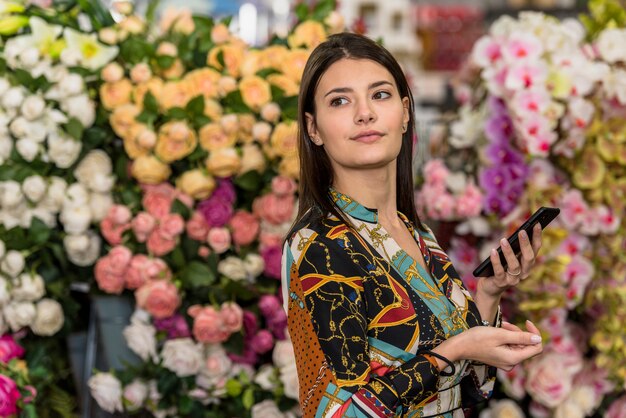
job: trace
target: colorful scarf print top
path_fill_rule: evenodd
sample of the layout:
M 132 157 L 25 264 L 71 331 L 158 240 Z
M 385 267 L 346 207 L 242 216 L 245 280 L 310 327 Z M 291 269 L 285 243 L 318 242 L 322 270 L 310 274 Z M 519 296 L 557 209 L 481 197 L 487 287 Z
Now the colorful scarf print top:
M 350 228 L 334 216 L 323 217 L 310 212 L 292 229 L 283 251 L 283 294 L 288 317 L 288 328 L 293 343 L 298 373 L 300 401 L 305 417 L 389 417 L 393 416 L 463 418 L 462 407 L 487 399 L 491 393 L 495 378 L 495 368 L 464 360 L 455 363 L 456 374 L 446 377 L 438 371 L 436 359 L 428 352 L 444 340 L 471 327 L 481 325 L 480 314 L 447 256 L 438 245 L 431 231 L 418 231 L 402 213 L 398 214 L 413 235 L 422 253 L 427 269 L 423 268 L 404 251 L 399 246 L 377 221 L 377 211 L 366 208 L 345 195 L 331 191 L 334 202 L 356 229 Z

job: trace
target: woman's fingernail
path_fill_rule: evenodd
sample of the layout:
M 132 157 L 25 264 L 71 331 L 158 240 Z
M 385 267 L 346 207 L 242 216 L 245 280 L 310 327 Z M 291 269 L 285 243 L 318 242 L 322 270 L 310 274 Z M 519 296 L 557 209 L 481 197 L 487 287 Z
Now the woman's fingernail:
M 541 343 L 542 339 L 540 335 L 536 335 L 536 334 L 531 336 L 531 342 L 536 344 L 537 343 Z
M 520 237 L 524 239 L 527 239 L 528 237 L 527 233 L 525 232 L 527 231 L 522 230 L 520 233 Z

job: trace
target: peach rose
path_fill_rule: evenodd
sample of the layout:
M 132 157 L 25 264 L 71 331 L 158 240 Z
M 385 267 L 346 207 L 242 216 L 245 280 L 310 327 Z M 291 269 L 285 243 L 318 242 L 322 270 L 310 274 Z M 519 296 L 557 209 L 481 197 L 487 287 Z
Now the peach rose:
M 208 237 L 209 227 L 203 215 L 199 211 L 194 211 L 188 222 L 187 220 L 186 229 L 187 235 L 192 239 L 197 241 L 204 242 L 206 241 Z
M 163 238 L 173 240 L 180 235 L 183 231 L 185 226 L 185 222 L 183 217 L 180 214 L 174 213 L 167 214 L 159 221 L 158 230 L 159 233 Z
M 146 25 L 144 21 L 137 15 L 128 16 L 119 22 L 118 26 L 120 31 L 128 33 L 136 34 L 140 34 L 144 32 Z M 117 2 L 116 4 L 121 4 L 121 2 Z
M 250 113 L 238 114 L 239 129 L 238 132 L 238 141 L 241 143 L 248 143 L 253 141 L 252 131 L 253 127 L 256 122 L 256 117 Z
M 156 220 L 150 213 L 146 212 L 139 212 L 131 222 L 131 226 L 138 242 L 142 243 L 146 241 L 151 232 L 153 231 L 156 226 Z
M 172 316 L 180 304 L 180 299 L 176 286 L 168 280 L 152 280 L 140 287 L 135 293 L 137 305 L 148 312 L 154 317 L 158 319 L 166 318 Z
M 253 211 L 256 216 L 274 225 L 278 225 L 290 221 L 293 215 L 294 209 L 295 198 L 293 194 L 284 196 L 281 196 L 272 193 L 256 198 L 253 204 Z
M 279 123 L 275 128 L 270 139 L 271 148 L 276 155 L 282 157 L 294 156 L 297 152 L 297 124 L 292 121 Z
M 271 68 L 280 69 L 281 66 L 288 53 L 288 49 L 283 45 L 272 45 L 265 48 L 261 51 L 260 56 L 260 68 Z
M 171 206 L 175 198 L 174 194 L 175 190 L 169 183 L 162 183 L 148 188 L 144 188 L 144 194 L 142 198 L 142 205 L 145 210 L 157 220 L 161 219 L 171 212 Z
M 255 111 L 259 111 L 261 107 L 271 100 L 271 93 L 270 84 L 262 78 L 254 75 L 245 77 L 240 81 L 239 86 L 243 101 L 248 107 Z
M 285 96 L 294 96 L 298 95 L 299 91 L 299 87 L 298 83 L 290 78 L 283 74 L 274 73 L 267 76 L 267 80 L 270 84 L 275 86 L 279 88 L 284 92 Z
M 541 404 L 550 408 L 554 408 L 566 399 L 572 388 L 573 377 L 566 367 L 563 363 L 561 354 L 556 353 L 544 353 L 544 354 L 528 364 L 528 371 L 526 383 L 526 389 L 533 399 Z
M 253 76 L 261 69 L 260 64 L 260 60 L 261 56 L 260 51 L 256 50 L 247 50 L 244 56 L 243 61 L 241 65 L 241 77 Z
M 236 90 L 238 85 L 236 79 L 232 77 L 228 76 L 224 76 L 219 79 L 218 85 L 218 92 L 221 97 L 223 97 Z
M 233 333 L 241 330 L 243 322 L 243 312 L 240 306 L 233 302 L 226 302 L 221 305 L 220 312 L 220 316 L 222 317 L 223 323 L 227 330 L 231 333 Z
M 177 243 L 176 239 L 169 238 L 164 236 L 158 227 L 151 232 L 146 242 L 146 246 L 149 252 L 153 255 L 158 256 L 162 256 L 167 254 L 170 252 L 176 247 Z
M 173 57 L 177 57 L 178 53 L 178 49 L 175 44 L 174 44 L 170 42 L 161 42 L 158 46 L 156 52 L 157 55 Z
M 163 161 L 167 163 L 182 159 L 189 155 L 195 150 L 197 143 L 197 137 L 195 131 L 188 126 L 184 121 L 170 121 L 161 126 L 159 130 L 157 143 L 155 147 L 155 155 Z
M 215 180 L 207 173 L 201 169 L 195 169 L 184 172 L 177 180 L 176 183 L 178 189 L 198 200 L 206 198 L 210 196 L 216 185 Z
M 188 309 L 188 313 L 194 320 L 193 329 L 192 331 L 196 341 L 213 344 L 223 342 L 227 340 L 230 335 L 229 329 L 224 325 L 222 316 L 220 314 L 216 309 L 211 306 L 204 307 L 204 308 L 198 305 L 193 305 Z
M 298 187 L 295 181 L 291 178 L 279 175 L 273 178 L 271 184 L 272 192 L 279 196 L 283 196 L 290 195 L 294 194 L 297 190 Z
M 243 210 L 238 210 L 229 221 L 229 225 L 232 230 L 232 239 L 235 244 L 239 246 L 250 245 L 256 238 L 260 229 L 260 224 L 257 218 L 252 214 Z
M 210 152 L 216 151 L 217 149 L 224 148 L 229 148 L 235 145 L 236 139 L 236 133 L 227 134 L 219 123 L 209 123 L 201 127 L 199 134 L 199 141 L 202 148 Z
M 175 32 L 179 32 L 188 35 L 194 32 L 195 26 L 190 9 L 175 7 L 168 7 L 165 11 L 160 21 L 160 27 L 162 32 L 172 31 Z
M 99 259 L 94 268 L 94 274 L 99 288 L 108 293 L 120 294 L 124 289 L 124 276 L 132 257 L 132 252 L 127 248 L 123 246 L 116 246 L 110 251 L 108 255 Z
M 258 122 L 254 124 L 252 130 L 252 134 L 253 138 L 263 144 L 268 143 L 269 139 L 272 132 L 272 127 L 269 123 L 265 122 Z
M 239 171 L 241 166 L 241 160 L 237 152 L 234 148 L 227 147 L 216 150 L 210 154 L 206 161 L 206 166 L 210 173 L 217 177 L 230 177 Z
M 302 77 L 303 70 L 311 52 L 310 50 L 300 49 L 292 49 L 289 53 L 286 59 L 282 64 L 281 71 L 288 77 L 296 82 L 300 82 Z
M 143 109 L 143 104 L 145 96 L 148 91 L 159 101 L 161 97 L 161 93 L 163 89 L 164 82 L 161 78 L 153 77 L 147 81 L 142 83 L 135 86 L 133 92 L 133 101 L 139 108 Z
M 219 102 L 215 100 L 209 99 L 205 99 L 204 115 L 208 117 L 213 121 L 218 121 L 223 114 L 223 109 Z
M 225 69 L 228 74 L 233 77 L 238 78 L 240 74 L 240 68 L 244 58 L 244 45 L 232 42 L 231 43 L 219 45 L 210 51 L 207 60 L 207 64 L 221 71 Z M 220 55 L 222 56 L 224 65 L 223 66 L 218 57 Z
M 266 160 L 264 154 L 261 150 L 258 145 L 253 143 L 243 145 L 242 149 L 241 166 L 239 170 L 239 175 L 253 170 L 263 174 L 266 168 Z
M 216 44 L 221 44 L 227 42 L 231 37 L 230 31 L 229 31 L 227 26 L 222 23 L 214 25 L 211 31 L 211 37 L 212 41 Z
M 262 106 L 260 113 L 261 117 L 268 122 L 277 123 L 281 115 L 281 110 L 278 104 L 274 102 L 270 102 Z
M 293 155 L 285 158 L 280 162 L 278 169 L 279 174 L 288 177 L 298 180 L 300 175 L 300 169 L 299 160 L 297 156 Z
M 344 31 L 345 27 L 345 20 L 343 16 L 340 12 L 334 10 L 324 19 L 324 23 L 329 27 L 329 33 L 332 34 L 338 33 Z
M 231 242 L 231 235 L 228 229 L 220 227 L 216 227 L 209 230 L 207 237 L 207 242 L 212 249 L 218 254 L 221 254 L 225 252 L 230 248 Z
M 148 82 L 152 76 L 152 72 L 149 65 L 146 63 L 142 62 L 133 66 L 130 72 L 130 77 L 133 82 L 137 84 Z
M 168 179 L 171 174 L 171 170 L 169 165 L 163 163 L 153 155 L 144 155 L 139 157 L 132 162 L 131 175 L 141 183 L 148 184 L 158 184 Z
M 140 156 L 149 154 L 154 145 L 154 141 L 156 141 L 156 134 L 144 124 L 137 123 L 131 126 L 125 137 L 122 137 L 125 151 L 131 159 L 135 159 Z M 143 145 L 145 144 L 150 146 L 148 147 Z
M 112 110 L 130 102 L 131 100 L 131 93 L 133 89 L 132 82 L 128 79 L 124 78 L 115 82 L 105 82 L 100 88 L 100 97 L 103 107 L 108 110 Z
M 161 69 L 160 73 L 163 78 L 170 80 L 177 79 L 181 77 L 185 73 L 185 68 L 182 61 L 177 58 L 173 62 L 168 68 Z
M 170 270 L 166 263 L 162 259 L 156 258 L 150 258 L 143 254 L 137 254 L 131 260 L 125 275 L 126 285 L 127 289 L 136 289 L 142 286 L 146 283 L 151 280 L 163 279 L 167 280 L 171 279 L 172 275 Z
M 103 28 L 98 31 L 98 37 L 100 41 L 104 43 L 109 45 L 113 45 L 117 43 L 118 41 L 117 31 L 110 27 L 106 27 L 108 28 Z
M 115 108 L 109 119 L 109 122 L 113 130 L 119 137 L 123 138 L 128 136 L 132 127 L 138 123 L 135 118 L 141 113 L 141 109 L 134 105 L 130 104 L 126 104 Z
M 132 216 L 128 207 L 121 205 L 114 205 L 109 208 L 106 216 L 102 220 L 100 224 L 101 232 L 103 236 L 110 245 L 120 245 L 122 242 L 122 236 L 125 231 L 129 229 L 131 225 L 130 222 Z
M 214 98 L 218 96 L 218 83 L 221 77 L 219 73 L 213 69 L 209 68 L 202 68 L 191 71 L 185 75 L 184 79 L 191 91 L 191 95 L 194 96 L 201 94 L 206 98 Z
M 295 48 L 303 46 L 306 48 L 314 48 L 326 39 L 326 32 L 322 24 L 313 20 L 307 20 L 298 25 L 293 32 L 288 38 L 288 42 L 291 48 Z
M 220 120 L 220 124 L 224 130 L 228 134 L 232 134 L 236 133 L 239 129 L 239 122 L 237 114 L 230 113 L 223 116 Z
M 124 77 L 124 69 L 119 64 L 115 62 L 111 62 L 104 67 L 101 71 L 101 77 L 104 81 L 108 83 L 112 83 L 116 82 L 120 80 Z
M 156 97 L 162 109 L 167 110 L 176 107 L 184 108 L 187 104 L 191 97 L 189 92 L 189 88 L 186 82 L 182 81 L 169 81 L 164 84 L 159 96 Z

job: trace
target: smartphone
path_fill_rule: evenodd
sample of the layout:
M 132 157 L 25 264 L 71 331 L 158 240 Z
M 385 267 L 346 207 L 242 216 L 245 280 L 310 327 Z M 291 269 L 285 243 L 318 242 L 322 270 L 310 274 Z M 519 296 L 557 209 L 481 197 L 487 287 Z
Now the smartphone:
M 529 218 L 508 238 L 508 242 L 517 257 L 521 253 L 518 235 L 520 231 L 525 230 L 532 243 L 533 229 L 538 222 L 543 230 L 560 212 L 560 208 L 545 207 L 541 207 Z M 490 257 L 487 257 L 473 272 L 474 277 L 489 277 L 494 275 L 494 272 Z M 503 253 L 501 247 L 498 247 L 497 252 L 503 267 L 506 271 L 507 265 L 506 259 Z

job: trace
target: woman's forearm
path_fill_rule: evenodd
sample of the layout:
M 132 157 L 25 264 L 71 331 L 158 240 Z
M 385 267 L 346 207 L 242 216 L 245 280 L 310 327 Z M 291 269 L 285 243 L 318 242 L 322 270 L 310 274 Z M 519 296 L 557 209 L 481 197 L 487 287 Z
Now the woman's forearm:
M 494 325 L 494 320 L 496 317 L 501 298 L 501 295 L 492 295 L 485 292 L 481 287 L 481 282 L 479 282 L 477 287 L 477 291 L 475 297 L 475 303 L 480 313 L 482 321 L 488 321 L 490 325 Z

